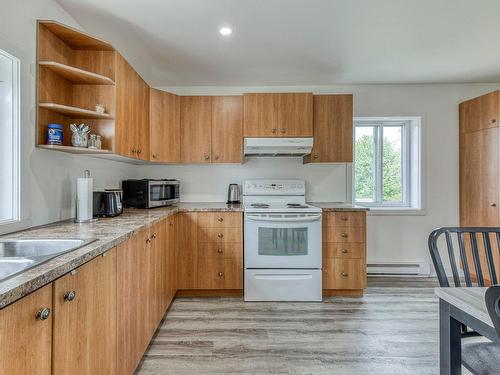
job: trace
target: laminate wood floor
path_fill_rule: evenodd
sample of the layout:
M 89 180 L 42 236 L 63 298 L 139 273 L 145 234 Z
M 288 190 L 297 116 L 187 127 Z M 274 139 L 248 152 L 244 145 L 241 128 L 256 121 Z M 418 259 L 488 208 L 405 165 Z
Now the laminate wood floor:
M 434 287 L 439 285 L 435 279 L 381 278 L 369 278 L 365 296 L 361 298 L 333 297 L 325 298 L 323 303 L 245 303 L 239 298 L 179 298 L 175 300 L 143 359 L 138 374 L 367 374 L 438 374 L 438 300 L 434 293 Z

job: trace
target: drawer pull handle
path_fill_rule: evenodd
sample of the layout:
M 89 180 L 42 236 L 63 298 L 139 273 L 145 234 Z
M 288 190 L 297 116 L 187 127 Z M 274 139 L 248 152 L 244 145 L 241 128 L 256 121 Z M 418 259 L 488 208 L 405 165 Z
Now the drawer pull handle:
M 36 320 L 42 321 L 48 319 L 49 316 L 51 311 L 50 308 L 43 308 L 36 312 L 35 316 Z
M 348 237 L 348 234 L 347 233 L 343 233 L 342 232 L 341 237 L 346 238 Z
M 152 239 L 156 239 L 157 235 L 158 234 L 154 233 L 153 232 Z
M 210 158 L 211 157 L 207 154 L 204 155 L 204 160 L 209 160 Z
M 218 238 L 223 238 L 224 237 L 222 233 L 219 233 L 218 236 Z
M 221 217 L 220 216 L 217 220 L 220 222 L 223 222 L 224 219 Z
M 341 219 L 343 221 L 348 221 L 348 217 L 344 216 L 342 216 Z
M 64 301 L 69 302 L 73 301 L 76 297 L 76 292 L 74 291 L 69 291 L 64 294 Z
M 216 251 L 218 251 L 218 253 L 222 253 L 224 251 L 220 248 Z
M 348 273 L 342 272 L 341 275 L 343 277 L 348 277 Z
M 223 277 L 224 276 L 223 272 L 219 272 L 218 275 L 219 277 Z
M 347 254 L 348 252 L 348 250 L 347 249 L 343 249 L 342 252 L 343 254 Z

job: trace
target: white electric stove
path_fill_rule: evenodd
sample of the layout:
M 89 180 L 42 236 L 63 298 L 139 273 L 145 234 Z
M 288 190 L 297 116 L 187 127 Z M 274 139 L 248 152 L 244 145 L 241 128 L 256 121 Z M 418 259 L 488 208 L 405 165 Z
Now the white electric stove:
M 306 204 L 305 198 L 305 181 L 288 179 L 282 180 L 255 179 L 243 181 L 243 202 L 245 214 L 244 224 L 245 248 L 244 252 L 245 284 L 244 301 L 322 301 L 322 295 L 322 220 L 322 209 Z

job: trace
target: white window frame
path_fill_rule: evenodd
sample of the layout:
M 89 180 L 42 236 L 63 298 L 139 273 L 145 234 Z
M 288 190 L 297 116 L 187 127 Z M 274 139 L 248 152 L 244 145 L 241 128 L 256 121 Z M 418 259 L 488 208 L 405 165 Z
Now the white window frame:
M 421 139 L 421 117 L 357 117 L 353 119 L 354 133 L 357 127 L 367 126 L 374 127 L 375 145 L 375 164 L 374 173 L 375 189 L 373 202 L 359 201 L 356 200 L 355 151 L 354 154 L 352 180 L 352 196 L 355 204 L 377 210 L 421 210 L 421 175 L 420 170 L 421 163 L 420 159 Z M 383 196 L 382 157 L 383 153 L 383 129 L 392 126 L 402 126 L 402 146 L 402 158 L 401 162 L 402 172 L 402 202 L 383 202 Z M 355 136 L 353 140 L 355 150 Z
M 0 220 L 0 225 L 5 225 L 15 223 L 20 221 L 20 87 L 21 83 L 20 76 L 21 63 L 19 58 L 10 54 L 4 50 L 0 49 L 0 54 L 12 61 L 13 68 L 12 75 L 13 89 L 12 98 L 12 142 L 12 166 L 11 164 L 13 181 L 12 188 L 12 217 L 6 219 Z

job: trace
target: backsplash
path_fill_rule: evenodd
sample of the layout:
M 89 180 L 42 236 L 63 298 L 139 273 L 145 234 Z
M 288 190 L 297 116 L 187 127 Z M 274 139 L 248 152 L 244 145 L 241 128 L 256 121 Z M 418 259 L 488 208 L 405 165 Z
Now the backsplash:
M 181 202 L 208 202 L 225 201 L 227 197 L 227 188 L 230 183 L 236 183 L 241 184 L 243 180 L 250 178 L 291 178 L 304 179 L 306 183 L 306 197 L 308 201 L 317 201 L 341 202 L 350 201 L 350 176 L 348 164 L 302 164 L 302 158 L 293 158 L 253 157 L 246 160 L 244 164 L 169 165 L 147 166 L 140 166 L 141 177 L 156 178 L 175 178 L 181 180 Z

